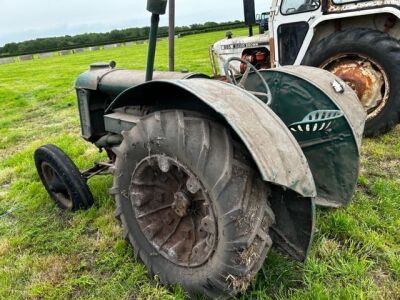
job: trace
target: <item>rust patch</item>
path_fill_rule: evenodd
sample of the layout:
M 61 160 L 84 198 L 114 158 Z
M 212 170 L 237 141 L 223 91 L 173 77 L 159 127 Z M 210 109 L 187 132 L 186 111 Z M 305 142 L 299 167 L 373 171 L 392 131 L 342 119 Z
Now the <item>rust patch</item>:
M 368 115 L 368 119 L 375 117 L 383 108 L 388 100 L 389 92 L 389 87 L 388 78 L 382 66 L 371 59 L 357 54 L 341 54 L 330 59 L 322 64 L 321 68 L 331 72 L 340 78 L 350 86 L 356 93 L 360 101 Z

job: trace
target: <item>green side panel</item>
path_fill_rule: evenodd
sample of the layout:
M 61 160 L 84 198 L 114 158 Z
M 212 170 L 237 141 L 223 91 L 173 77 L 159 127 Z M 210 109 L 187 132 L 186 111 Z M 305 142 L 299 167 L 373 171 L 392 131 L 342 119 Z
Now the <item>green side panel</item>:
M 354 192 L 359 172 L 359 151 L 356 138 L 350 124 L 338 106 L 326 93 L 309 81 L 283 72 L 261 72 L 270 87 L 273 98 L 271 108 L 291 130 L 296 139 L 299 143 L 307 159 L 317 187 L 317 204 L 325 206 L 336 207 L 343 206 L 350 202 Z M 307 116 L 321 110 L 326 111 L 339 111 L 335 118 L 326 122 L 327 129 L 312 131 L 314 124 L 310 125 L 310 130 L 306 131 L 304 125 L 301 131 L 297 129 L 297 124 L 302 124 Z M 256 91 L 263 91 L 256 76 L 252 74 L 246 85 L 246 89 Z M 321 127 L 323 122 L 315 126 Z

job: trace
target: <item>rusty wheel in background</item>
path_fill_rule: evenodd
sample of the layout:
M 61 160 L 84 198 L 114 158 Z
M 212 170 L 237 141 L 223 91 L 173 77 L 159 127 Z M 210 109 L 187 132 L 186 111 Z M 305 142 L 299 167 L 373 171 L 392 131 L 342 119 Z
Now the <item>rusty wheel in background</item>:
M 347 54 L 340 54 L 322 63 L 320 67 L 336 75 L 349 85 L 356 93 L 368 115 L 367 120 L 369 120 L 375 117 L 380 113 L 387 103 L 390 91 L 389 79 L 387 74 L 382 65 L 379 64 L 369 57 L 354 53 Z
M 246 289 L 260 268 L 272 244 L 268 229 L 274 222 L 274 215 L 268 204 L 269 187 L 261 178 L 247 151 L 233 140 L 226 128 L 206 117 L 191 112 L 181 111 L 161 111 L 146 116 L 131 131 L 123 133 L 124 139 L 121 145 L 113 150 L 117 156 L 114 172 L 114 186 L 111 191 L 116 197 L 116 215 L 121 221 L 126 239 L 132 244 L 136 257 L 146 265 L 152 274 L 157 274 L 164 284 L 181 284 L 190 295 L 203 294 L 212 299 L 229 296 Z
M 398 124 L 400 117 L 400 90 L 395 86 L 400 80 L 400 43 L 386 34 L 379 31 L 367 29 L 351 29 L 335 33 L 320 41 L 310 49 L 304 59 L 303 64 L 322 68 L 327 70 L 338 76 L 350 86 L 355 91 L 368 115 L 365 131 L 365 136 L 376 136 L 386 132 Z

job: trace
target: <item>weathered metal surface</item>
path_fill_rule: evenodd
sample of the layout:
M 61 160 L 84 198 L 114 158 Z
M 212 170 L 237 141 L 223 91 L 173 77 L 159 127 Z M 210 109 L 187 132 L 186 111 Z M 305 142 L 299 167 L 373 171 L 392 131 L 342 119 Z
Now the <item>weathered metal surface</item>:
M 130 188 L 130 196 L 139 226 L 146 238 L 163 257 L 177 265 L 187 267 L 197 267 L 205 263 L 214 252 L 217 239 L 217 226 L 213 206 L 207 191 L 197 179 L 196 175 L 175 159 L 164 155 L 151 155 L 139 162 L 133 173 Z
M 130 114 L 119 112 L 113 112 L 115 113 L 108 114 L 104 116 L 104 120 L 105 126 L 106 131 L 112 133 L 119 134 L 123 131 L 127 131 L 131 129 L 140 121 L 140 117 Z
M 355 94 L 343 81 L 326 71 L 314 68 L 301 67 L 287 67 L 265 71 L 261 71 L 270 86 L 273 97 L 271 108 L 282 120 L 288 126 L 301 121 L 312 112 L 319 110 L 339 110 L 343 112 L 343 117 L 336 119 L 335 123 L 321 131 L 292 131 L 308 160 L 317 188 L 317 204 L 336 207 L 346 205 L 352 199 L 358 176 L 361 143 L 366 115 Z M 249 79 L 254 78 L 252 82 L 255 86 L 250 85 L 245 88 L 252 90 L 257 89 L 257 77 L 253 74 Z M 342 89 L 334 88 L 338 84 Z
M 127 89 L 136 86 L 145 82 L 145 72 L 137 70 L 126 70 L 109 68 L 107 63 L 97 68 L 91 68 L 91 70 L 84 73 L 79 76 L 76 82 L 76 88 L 95 90 L 99 90 L 108 94 L 117 95 Z M 207 78 L 208 76 L 198 73 L 163 72 L 155 71 L 153 75 L 154 80 L 171 79 Z
M 149 105 L 154 98 L 158 98 L 158 101 L 167 101 L 172 97 L 164 94 L 162 90 L 171 92 L 173 88 L 178 89 L 180 94 L 186 93 L 206 104 L 225 119 L 247 147 L 259 169 L 264 180 L 288 188 L 305 197 L 312 197 L 316 195 L 315 184 L 306 159 L 300 147 L 283 122 L 274 114 L 270 108 L 248 92 L 244 90 L 222 82 L 200 79 L 185 80 L 154 81 L 126 91 L 117 97 L 108 110 L 128 105 Z
M 282 249 L 292 257 L 300 261 L 305 261 L 311 246 L 313 238 L 315 226 L 315 204 L 313 199 L 300 197 L 291 191 L 283 193 L 278 189 L 272 188 L 270 201 L 271 207 L 275 215 L 275 223 L 270 230 L 270 234 L 275 246 Z
M 330 59 L 322 64 L 320 68 L 327 70 L 340 78 L 350 86 L 356 93 L 365 110 L 368 114 L 368 120 L 377 116 L 385 106 L 388 100 L 390 92 L 389 79 L 383 67 L 369 58 L 358 54 L 341 54 Z

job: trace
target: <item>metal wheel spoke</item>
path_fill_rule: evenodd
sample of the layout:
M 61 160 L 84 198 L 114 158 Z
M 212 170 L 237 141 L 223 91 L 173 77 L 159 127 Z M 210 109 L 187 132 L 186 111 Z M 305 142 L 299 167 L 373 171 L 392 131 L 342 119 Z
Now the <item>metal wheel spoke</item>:
M 140 219 L 151 215 L 166 209 L 171 208 L 172 204 L 168 204 L 168 205 L 163 206 L 148 212 L 140 215 L 136 217 L 138 218 L 136 219 Z
M 177 223 L 174 227 L 173 229 L 167 236 L 159 246 L 160 250 L 168 241 L 176 232 L 178 228 L 181 223 L 183 218 L 180 218 Z
M 194 240 L 192 244 L 192 247 L 191 247 L 188 259 L 188 263 L 190 266 L 192 257 L 193 250 L 195 246 L 197 241 L 196 228 L 196 224 L 194 220 L 193 219 L 192 217 L 191 221 L 194 234 Z
M 208 195 L 201 181 L 183 165 L 174 158 L 163 156 L 161 166 L 155 163 L 160 161 L 160 156 L 154 155 L 146 158 L 139 162 L 132 176 L 130 191 L 130 199 L 135 216 L 141 230 L 146 238 L 155 248 L 158 253 L 175 264 L 187 267 L 201 265 L 212 255 L 217 235 L 209 233 L 217 230 L 215 219 Z M 148 180 L 155 165 L 163 168 L 163 172 L 153 171 L 171 179 L 168 184 L 159 184 L 159 180 L 155 176 L 153 181 Z M 198 232 L 198 227 L 205 219 L 208 223 L 208 231 Z M 197 255 L 194 250 L 196 245 L 210 245 L 209 249 L 202 247 Z M 156 197 L 155 193 L 161 193 L 164 197 Z M 168 249 L 163 248 L 168 244 Z M 169 168 L 164 168 L 167 164 Z

